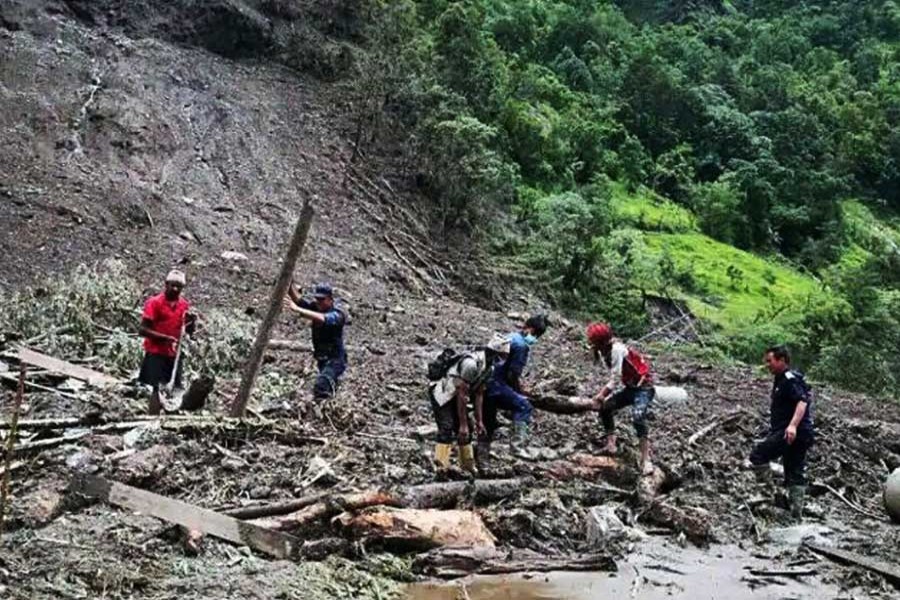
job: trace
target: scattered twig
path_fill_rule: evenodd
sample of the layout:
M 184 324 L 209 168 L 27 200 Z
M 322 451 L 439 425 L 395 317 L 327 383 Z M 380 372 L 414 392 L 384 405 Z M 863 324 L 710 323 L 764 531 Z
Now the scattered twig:
M 747 511 L 750 516 L 753 528 L 757 542 L 758 544 L 762 539 L 762 534 L 757 520 L 751 508 L 749 502 L 742 505 Z
M 19 415 L 24 396 L 24 391 L 27 367 L 24 364 L 20 366 L 19 380 L 9 435 L 7 441 L 6 454 L 4 463 L 2 483 L 0 486 L 0 535 L 2 535 L 5 514 L 9 488 L 10 474 L 12 467 L 12 462 Z
M 850 500 L 839 491 L 824 482 L 814 482 L 814 485 L 821 486 L 834 495 L 852 509 L 865 516 L 877 520 L 882 521 L 886 520 L 880 516 L 870 512 Z
M 765 569 L 750 569 L 750 574 L 759 577 L 768 577 L 772 576 L 783 577 L 800 577 L 816 575 L 818 572 L 813 569 L 771 570 Z
M 355 432 L 353 435 L 366 438 L 398 443 L 402 443 L 419 446 L 419 442 L 411 438 L 388 436 L 373 434 L 362 432 Z
M 46 386 L 29 381 L 25 381 L 24 384 L 27 387 L 46 392 L 56 394 L 61 397 L 76 400 L 81 400 L 82 396 L 66 392 L 47 386 Z M 7 373 L 0 373 L 0 379 L 11 381 L 17 381 L 16 377 Z
M 698 440 L 715 429 L 728 424 L 736 420 L 740 417 L 747 413 L 742 410 L 738 410 L 727 415 L 705 426 L 693 434 L 688 439 L 688 445 L 692 446 L 696 444 Z
M 688 315 L 682 314 L 682 316 L 668 322 L 661 327 L 644 335 L 636 340 L 635 341 L 639 343 L 664 331 L 674 325 L 686 319 Z
M 38 536 L 34 536 L 33 540 L 57 546 L 69 547 L 82 550 L 95 551 L 97 548 L 82 545 L 67 541 L 54 538 L 47 538 Z

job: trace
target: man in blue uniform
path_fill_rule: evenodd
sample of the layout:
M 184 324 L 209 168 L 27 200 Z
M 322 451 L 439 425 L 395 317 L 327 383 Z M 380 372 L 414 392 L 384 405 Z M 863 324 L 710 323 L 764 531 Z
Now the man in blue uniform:
M 784 484 L 787 489 L 792 516 L 799 521 L 802 517 L 806 489 L 805 470 L 807 453 L 814 440 L 812 409 L 812 396 L 801 372 L 790 369 L 790 354 L 784 346 L 776 346 L 766 350 L 765 359 L 768 370 L 775 376 L 771 395 L 770 430 L 766 438 L 754 447 L 749 459 L 752 466 L 760 475 L 768 472 L 770 462 L 782 457 L 784 470 Z
M 525 323 L 521 330 L 508 336 L 510 347 L 508 356 L 496 363 L 486 391 L 483 410 L 483 420 L 484 430 L 479 437 L 476 453 L 480 468 L 486 467 L 490 456 L 490 449 L 494 434 L 499 425 L 497 418 L 498 411 L 502 410 L 511 412 L 514 428 L 510 443 L 513 454 L 522 458 L 530 458 L 527 448 L 529 429 L 533 408 L 528 398 L 529 392 L 522 380 L 522 374 L 528 362 L 531 346 L 546 332 L 547 320 L 543 315 L 533 315 Z
M 335 303 L 332 287 L 326 283 L 320 283 L 315 286 L 312 299 L 304 298 L 293 284 L 289 287 L 289 297 L 284 299 L 284 307 L 310 322 L 312 334 L 313 353 L 319 372 L 314 385 L 314 398 L 319 399 L 329 398 L 336 393 L 339 381 L 347 366 L 347 357 L 343 339 L 343 329 L 347 320 L 346 311 Z

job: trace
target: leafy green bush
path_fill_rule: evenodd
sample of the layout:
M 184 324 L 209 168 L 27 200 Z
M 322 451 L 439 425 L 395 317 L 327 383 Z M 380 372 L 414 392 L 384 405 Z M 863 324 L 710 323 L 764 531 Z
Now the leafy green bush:
M 193 374 L 220 376 L 236 373 L 248 355 L 255 337 L 257 323 L 241 311 L 217 309 L 203 315 L 202 330 L 190 344 L 187 365 Z
M 140 289 L 121 261 L 108 259 L 92 266 L 80 265 L 67 277 L 48 279 L 40 285 L 5 296 L 0 296 L 0 330 L 11 332 L 24 339 L 42 336 L 42 346 L 63 355 L 85 357 L 98 337 L 105 335 L 99 327 L 136 329 Z

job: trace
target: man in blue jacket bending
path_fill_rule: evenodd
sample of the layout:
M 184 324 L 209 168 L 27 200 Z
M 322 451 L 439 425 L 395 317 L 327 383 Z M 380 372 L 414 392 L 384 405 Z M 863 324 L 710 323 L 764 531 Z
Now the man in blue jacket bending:
M 521 379 L 529 358 L 530 348 L 547 330 L 547 319 L 542 315 L 533 315 L 525 323 L 521 330 L 509 335 L 510 347 L 509 356 L 494 365 L 492 377 L 488 384 L 484 399 L 483 414 L 483 429 L 480 433 L 476 449 L 476 456 L 480 469 L 487 468 L 490 456 L 490 449 L 494 434 L 498 427 L 497 414 L 500 410 L 509 411 L 512 415 L 514 431 L 511 440 L 511 448 L 513 455 L 522 458 L 530 458 L 527 448 L 529 429 L 533 408 L 528 398 L 529 393 Z

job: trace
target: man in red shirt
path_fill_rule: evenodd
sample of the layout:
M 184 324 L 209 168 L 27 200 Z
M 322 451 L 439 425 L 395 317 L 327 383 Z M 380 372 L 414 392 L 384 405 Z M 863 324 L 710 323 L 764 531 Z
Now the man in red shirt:
M 176 358 L 178 344 L 183 330 L 189 333 L 193 333 L 195 318 L 189 311 L 189 302 L 180 295 L 186 283 L 185 274 L 174 268 L 166 277 L 164 291 L 148 299 L 144 307 L 139 332 L 144 339 L 143 345 L 145 352 L 138 381 L 152 387 L 152 391 L 149 406 L 149 413 L 153 415 L 160 414 L 162 407 L 159 394 L 160 387 L 167 384 L 171 380 Z M 175 387 L 181 387 L 181 379 L 182 365 L 180 360 L 175 375 Z

